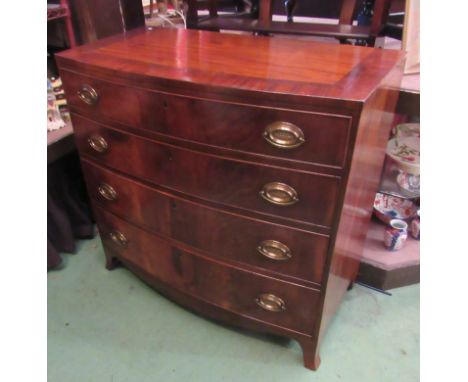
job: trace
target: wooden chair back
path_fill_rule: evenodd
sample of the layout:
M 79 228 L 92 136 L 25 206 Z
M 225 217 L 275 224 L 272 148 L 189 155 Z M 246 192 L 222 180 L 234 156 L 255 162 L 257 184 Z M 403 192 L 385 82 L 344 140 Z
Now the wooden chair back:
M 290 22 L 284 24 L 278 29 L 278 22 L 273 22 L 273 0 L 259 0 L 259 12 L 258 25 L 251 31 L 260 31 L 274 33 L 289 33 L 311 35 L 336 37 L 337 32 L 330 29 L 330 25 L 323 24 L 323 28 L 318 24 L 314 23 L 310 24 L 303 23 L 299 23 L 300 33 L 297 25 L 288 29 L 288 24 L 295 24 Z M 229 3 L 233 6 L 237 1 L 215 0 L 186 0 L 189 6 L 187 18 L 187 24 L 189 28 L 197 28 L 198 20 L 198 9 L 209 9 L 209 18 L 214 18 L 218 17 L 218 13 L 219 5 Z M 391 0 L 375 0 L 371 25 L 366 31 L 365 39 L 369 45 L 373 46 L 375 39 L 385 24 L 389 11 Z M 362 1 L 352 0 L 343 0 L 341 6 L 339 21 L 339 25 L 352 27 L 348 35 L 353 39 L 353 30 L 352 26 L 357 12 L 357 7 L 361 5 Z M 227 29 L 235 29 L 233 26 L 227 25 Z M 246 27 L 241 30 L 247 30 Z M 355 35 L 362 35 L 362 30 L 360 34 Z

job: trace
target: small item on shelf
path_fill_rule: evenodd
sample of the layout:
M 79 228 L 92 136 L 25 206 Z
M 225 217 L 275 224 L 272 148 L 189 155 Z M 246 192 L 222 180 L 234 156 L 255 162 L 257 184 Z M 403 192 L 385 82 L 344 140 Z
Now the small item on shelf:
M 403 195 L 409 196 L 414 195 L 415 197 L 419 196 L 420 188 L 420 143 L 419 124 L 402 124 L 395 127 L 395 137 L 389 140 L 387 147 L 387 154 L 391 161 L 390 161 L 398 170 L 395 180 Z
M 408 232 L 408 225 L 405 221 L 398 219 L 391 220 L 384 233 L 384 243 L 385 247 L 389 250 L 394 251 L 398 250 L 402 248 L 407 238 Z
M 420 194 L 418 188 L 419 176 L 412 175 L 408 177 L 407 173 L 401 171 L 394 160 L 387 158 L 383 169 L 379 191 L 381 193 L 390 195 L 406 199 L 416 199 L 420 197 Z
M 417 216 L 412 219 L 410 226 L 410 233 L 413 238 L 417 240 L 420 240 L 420 211 L 418 208 L 417 215 Z
M 47 79 L 48 85 L 48 98 L 47 121 L 48 124 L 47 129 L 49 131 L 57 130 L 65 126 L 67 121 L 70 119 L 64 92 L 62 85 L 61 78 L 53 78 Z
M 398 138 L 412 137 L 416 137 L 419 138 L 420 136 L 420 124 L 418 123 L 404 123 L 396 126 L 393 130 L 393 134 Z
M 396 180 L 400 188 L 410 193 L 414 193 L 418 195 L 419 195 L 420 189 L 420 175 L 414 175 L 400 170 Z
M 415 216 L 417 211 L 417 207 L 415 205 L 411 200 L 385 194 L 377 193 L 374 202 L 374 212 L 378 219 L 388 225 L 392 219 L 408 220 Z
M 396 162 L 397 165 L 401 171 L 414 175 L 420 175 L 420 141 L 419 137 L 413 136 L 407 137 L 395 137 L 389 140 L 387 147 L 387 155 Z
M 59 129 L 65 126 L 65 122 L 62 120 L 58 106 L 56 104 L 56 99 L 55 95 L 53 91 L 53 86 L 51 80 L 47 79 L 47 131 L 51 131 Z

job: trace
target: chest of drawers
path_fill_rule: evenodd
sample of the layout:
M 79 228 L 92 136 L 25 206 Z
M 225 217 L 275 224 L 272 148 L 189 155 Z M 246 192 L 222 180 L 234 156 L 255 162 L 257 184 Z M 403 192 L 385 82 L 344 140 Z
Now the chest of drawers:
M 327 325 L 356 274 L 381 168 L 401 76 L 402 56 L 400 52 L 340 45 L 331 45 L 297 40 L 235 35 L 209 32 L 164 29 L 133 31 L 59 54 L 57 59 L 72 116 L 76 140 L 106 256 L 108 270 L 122 264 L 167 297 L 201 314 L 237 326 L 293 338 L 302 345 L 305 367 L 316 369 L 320 361 L 318 348 Z

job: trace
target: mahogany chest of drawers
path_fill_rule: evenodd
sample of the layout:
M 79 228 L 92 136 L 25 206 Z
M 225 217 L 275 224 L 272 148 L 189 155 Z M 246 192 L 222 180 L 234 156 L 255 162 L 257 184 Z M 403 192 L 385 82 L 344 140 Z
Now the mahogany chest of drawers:
M 241 327 L 290 337 L 299 341 L 303 349 L 305 366 L 315 370 L 320 362 L 318 350 L 325 328 L 356 274 L 382 166 L 385 146 L 393 116 L 403 57 L 401 52 L 285 39 L 169 29 L 139 30 L 106 39 L 59 54 L 57 60 L 71 111 L 77 145 L 107 259 L 107 269 L 122 264 L 163 294 L 198 313 Z

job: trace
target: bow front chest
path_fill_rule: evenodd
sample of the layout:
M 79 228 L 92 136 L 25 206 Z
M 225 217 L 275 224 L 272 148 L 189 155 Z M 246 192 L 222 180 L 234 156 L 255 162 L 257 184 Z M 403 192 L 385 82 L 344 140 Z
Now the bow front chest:
M 140 29 L 60 53 L 57 60 L 71 112 L 77 146 L 105 252 L 108 270 L 121 263 L 165 296 L 198 313 L 237 326 L 293 338 L 302 345 L 305 367 L 316 369 L 320 361 L 318 350 L 325 328 L 357 272 L 375 194 L 377 190 L 400 79 L 403 54 L 397 51 L 310 42 L 300 40 L 170 29 L 150 30 Z

